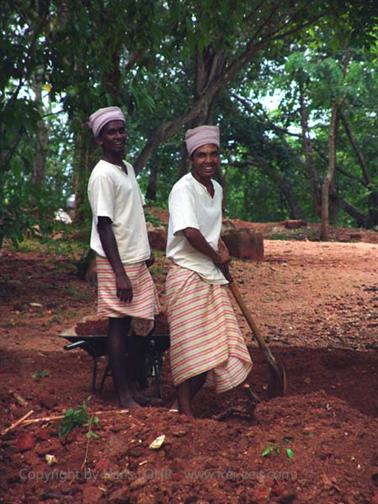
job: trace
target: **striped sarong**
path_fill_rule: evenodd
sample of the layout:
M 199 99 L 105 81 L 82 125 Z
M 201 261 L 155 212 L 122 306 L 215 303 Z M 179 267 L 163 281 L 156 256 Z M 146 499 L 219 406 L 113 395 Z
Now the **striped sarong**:
M 166 287 L 167 314 L 170 330 L 170 355 L 172 375 L 175 386 L 201 373 L 208 372 L 207 382 L 215 386 L 216 392 L 220 393 L 235 387 L 244 381 L 252 368 L 252 361 L 243 337 L 240 331 L 232 305 L 225 286 L 208 284 L 195 272 L 172 264 L 167 276 Z
M 160 308 L 157 291 L 145 262 L 141 262 L 129 265 L 124 265 L 125 270 L 131 282 L 133 290 L 133 298 L 130 303 L 120 301 L 117 296 L 116 287 L 115 276 L 109 261 L 101 256 L 97 256 L 96 261 L 98 288 L 98 298 L 97 311 L 99 315 L 114 318 L 119 318 L 128 316 L 139 319 L 143 319 L 154 320 L 154 315 L 160 312 Z

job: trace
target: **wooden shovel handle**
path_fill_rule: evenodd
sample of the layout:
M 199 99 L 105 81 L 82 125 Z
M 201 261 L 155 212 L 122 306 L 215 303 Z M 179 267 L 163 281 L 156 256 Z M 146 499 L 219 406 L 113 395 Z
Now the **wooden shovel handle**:
M 287 388 L 287 381 L 286 372 L 283 366 L 278 363 L 269 348 L 252 316 L 244 303 L 238 288 L 234 282 L 230 282 L 229 287 L 235 299 L 248 323 L 251 330 L 259 345 L 260 349 L 264 355 L 267 361 L 270 373 L 270 383 L 268 388 L 268 392 L 270 397 L 282 396 L 285 395 Z
M 239 290 L 235 282 L 229 283 L 229 287 L 250 327 L 262 351 L 269 356 L 270 360 L 275 361 L 275 360 L 260 331 L 256 323 L 248 309 L 245 304 L 242 298 Z

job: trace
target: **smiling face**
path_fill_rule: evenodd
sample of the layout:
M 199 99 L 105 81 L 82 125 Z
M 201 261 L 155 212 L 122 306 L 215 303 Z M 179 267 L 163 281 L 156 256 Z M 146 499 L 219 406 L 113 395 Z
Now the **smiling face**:
M 206 144 L 201 146 L 194 151 L 191 157 L 192 163 L 192 173 L 195 178 L 200 182 L 204 184 L 208 184 L 215 174 L 220 165 L 220 159 L 219 150 L 216 144 Z
M 106 124 L 101 130 L 99 135 L 96 140 L 97 142 L 102 148 L 105 153 L 113 155 L 121 155 L 124 153 L 127 137 L 127 135 L 124 122 L 119 120 L 114 120 Z

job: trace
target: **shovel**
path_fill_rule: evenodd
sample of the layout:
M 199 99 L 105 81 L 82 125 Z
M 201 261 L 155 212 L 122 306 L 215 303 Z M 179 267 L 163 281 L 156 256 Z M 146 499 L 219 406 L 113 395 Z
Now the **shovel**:
M 268 364 L 270 377 L 268 389 L 269 398 L 285 395 L 287 388 L 287 381 L 286 372 L 283 366 L 278 363 L 267 345 L 261 333 L 252 316 L 246 306 L 242 298 L 239 290 L 236 284 L 232 280 L 228 285 L 250 328 L 259 345 L 260 349 L 263 353 Z

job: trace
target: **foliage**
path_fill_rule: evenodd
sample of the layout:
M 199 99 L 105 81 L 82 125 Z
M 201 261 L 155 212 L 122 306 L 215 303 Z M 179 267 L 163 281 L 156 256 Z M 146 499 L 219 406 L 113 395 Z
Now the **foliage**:
M 86 435 L 88 439 L 92 438 L 96 438 L 99 436 L 92 431 L 92 427 L 99 425 L 99 417 L 92 415 L 91 417 L 88 412 L 88 405 L 90 398 L 89 396 L 79 407 L 75 408 L 68 408 L 65 412 L 64 417 L 61 422 L 59 428 L 58 434 L 61 439 L 65 439 L 67 436 L 75 427 L 80 426 L 87 427 L 88 430 Z
M 45 240 L 56 227 L 53 216 L 71 194 L 77 194 L 77 222 L 88 229 L 90 217 L 86 196 L 86 182 L 99 154 L 90 138 L 86 123 L 89 114 L 98 107 L 112 104 L 121 106 L 126 111 L 129 134 L 129 158 L 141 172 L 138 179 L 150 200 L 165 207 L 171 186 L 186 170 L 182 140 L 184 128 L 207 122 L 220 124 L 224 149 L 225 208 L 229 216 L 264 221 L 300 216 L 312 221 L 319 218 L 314 184 L 311 180 L 304 156 L 301 105 L 306 104 L 315 171 L 320 185 L 326 173 L 329 117 L 332 103 L 339 99 L 343 119 L 338 128 L 337 156 L 338 162 L 335 191 L 339 201 L 338 223 L 374 226 L 378 221 L 377 198 L 376 112 L 374 106 L 378 97 L 377 72 L 377 9 L 373 0 L 362 3 L 340 0 L 313 1 L 309 10 L 307 2 L 283 0 L 229 2 L 212 0 L 150 1 L 116 0 L 101 2 L 3 0 L 0 16 L 1 40 L 0 109 L 0 247 L 5 237 L 17 245 L 28 230 L 37 230 Z M 266 105 L 272 96 L 277 106 Z
M 160 218 L 154 215 L 150 212 L 148 208 L 145 208 L 144 211 L 146 221 L 150 223 L 155 227 L 161 226 L 163 224 Z
M 49 376 L 49 371 L 45 370 L 39 370 L 32 373 L 32 379 L 36 381 L 39 381 L 44 378 Z

